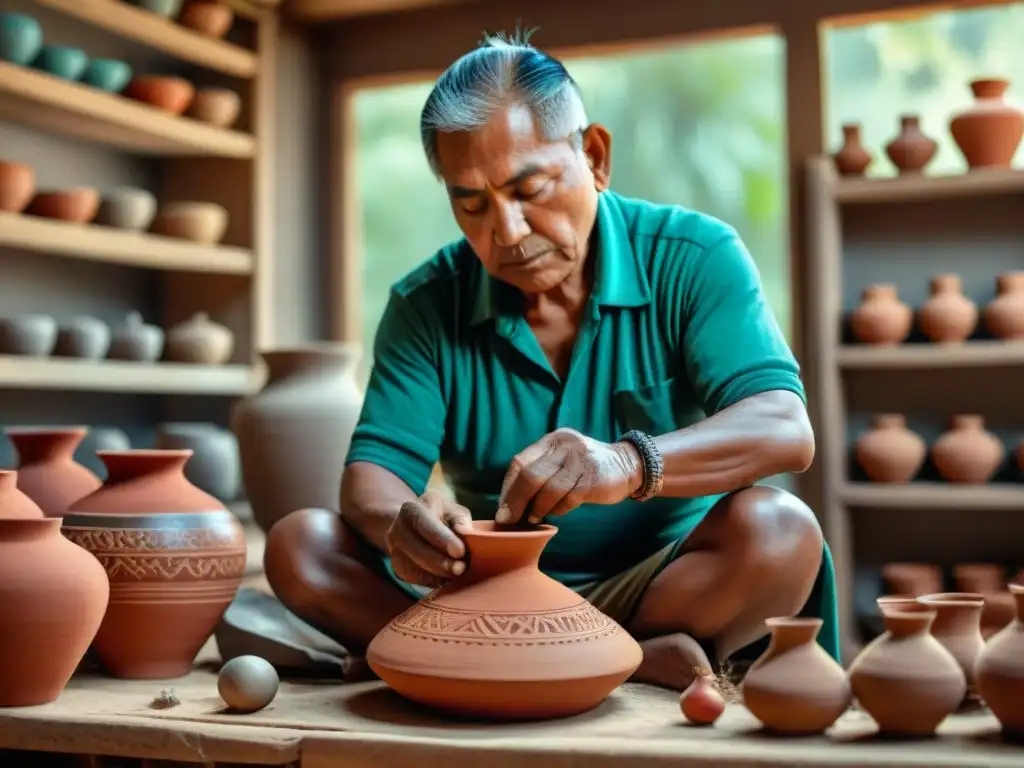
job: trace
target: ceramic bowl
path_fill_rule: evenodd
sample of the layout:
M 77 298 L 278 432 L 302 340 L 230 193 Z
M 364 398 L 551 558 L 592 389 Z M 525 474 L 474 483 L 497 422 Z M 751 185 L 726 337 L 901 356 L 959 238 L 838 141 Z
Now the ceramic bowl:
M 166 18 L 173 19 L 177 17 L 181 10 L 182 4 L 182 0 L 129 0 L 131 4 Z
M 214 245 L 220 242 L 225 234 L 228 222 L 228 213 L 224 207 L 214 203 L 202 202 L 171 202 L 161 207 L 153 223 L 152 230 L 156 234 L 189 240 L 207 245 Z
M 111 330 L 108 324 L 96 318 L 85 316 L 80 316 L 60 325 L 53 355 L 58 356 L 94 360 L 98 360 L 105 357 L 110 346 L 111 340 Z
M 113 93 L 121 93 L 130 81 L 133 73 L 132 68 L 126 62 L 110 59 L 93 59 L 89 63 L 82 77 L 82 81 L 91 86 Z
M 41 50 L 33 63 L 34 67 L 57 77 L 72 81 L 80 80 L 89 65 L 89 56 L 82 50 L 73 46 L 55 45 L 45 45 Z
M 0 160 L 0 211 L 19 213 L 24 210 L 31 200 L 36 190 L 35 175 L 33 168 L 25 164 Z
M 9 318 L 0 319 L 0 354 L 19 355 L 37 357 L 46 357 L 51 354 L 55 346 L 58 334 L 58 324 L 52 316 L 37 314 L 28 314 Z
M 100 197 L 97 190 L 90 188 L 74 188 L 65 190 L 49 192 L 43 192 L 36 195 L 28 206 L 27 212 L 32 215 L 78 223 L 86 223 L 92 221 L 97 214 L 100 202 Z
M 129 187 L 122 187 L 113 190 L 104 195 L 94 223 L 134 231 L 144 231 L 148 229 L 154 218 L 157 208 L 156 197 L 149 190 Z
M 183 78 L 168 76 L 145 75 L 134 77 L 125 89 L 124 94 L 129 97 L 176 115 L 180 115 L 188 109 L 195 95 L 195 89 L 193 85 Z
M 234 20 L 234 13 L 231 8 L 215 0 L 190 0 L 185 6 L 177 18 L 177 22 L 181 25 L 211 37 L 222 38 L 230 29 Z
M 33 17 L 26 14 L 4 12 L 0 14 L 0 58 L 21 66 L 27 66 L 36 59 L 43 45 L 43 33 L 41 25 Z
M 230 128 L 237 120 L 240 112 L 241 104 L 240 96 L 235 92 L 228 89 L 211 88 L 199 90 L 196 94 L 187 114 L 195 119 L 220 128 Z

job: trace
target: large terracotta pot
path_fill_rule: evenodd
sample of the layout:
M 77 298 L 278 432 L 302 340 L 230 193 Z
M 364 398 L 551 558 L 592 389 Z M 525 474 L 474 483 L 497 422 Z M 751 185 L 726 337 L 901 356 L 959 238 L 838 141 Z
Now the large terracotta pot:
M 950 131 L 970 167 L 1009 167 L 1024 133 L 1024 115 L 1017 107 L 1005 101 L 1004 96 L 1010 85 L 1008 80 L 992 78 L 975 80 L 969 84 L 976 100 L 968 109 L 953 117 L 950 123 Z
M 74 461 L 74 453 L 89 431 L 83 427 L 68 428 L 9 428 L 5 431 L 18 455 L 18 487 L 40 506 L 47 517 L 58 517 L 64 514 L 72 503 L 101 487 L 101 480 L 88 469 Z
M 1017 736 L 1024 736 L 1024 586 L 1010 584 L 1009 589 L 1015 600 L 1017 615 L 1016 619 L 991 638 L 979 657 L 975 669 L 975 676 L 981 697 L 988 705 L 1005 730 Z
M 857 462 L 871 481 L 882 483 L 907 483 L 915 477 L 923 464 L 927 453 L 927 447 L 922 438 L 907 428 L 905 416 L 898 414 L 878 414 L 873 417 L 871 428 L 858 438 L 855 447 L 855 455 Z
M 183 471 L 191 450 L 133 450 L 99 452 L 109 474 L 102 488 L 75 503 L 64 518 L 64 536 L 95 555 L 106 570 L 111 584 L 110 604 L 93 645 L 99 660 L 108 673 L 123 678 L 176 678 L 188 673 L 196 656 L 236 593 L 245 570 L 246 548 L 244 532 L 234 516 L 220 502 L 187 482 Z
M 99 626 L 107 606 L 109 587 L 107 576 L 96 558 L 70 543 L 60 535 L 61 519 L 45 518 L 41 509 L 17 488 L 16 472 L 0 470 L 0 638 L 0 707 L 32 706 L 51 702 L 60 695 L 88 648 Z
M 985 429 L 984 417 L 976 414 L 955 414 L 950 419 L 950 428 L 936 440 L 931 449 L 932 461 L 939 475 L 945 480 L 952 483 L 975 484 L 987 483 L 999 469 L 1006 455 L 1006 448 L 997 437 Z
M 967 683 L 967 699 L 976 696 L 976 688 L 974 672 L 975 663 L 984 646 L 984 640 L 981 631 L 981 620 L 984 607 L 984 596 L 979 593 L 937 593 L 917 598 L 920 603 L 936 611 L 936 617 L 931 629 L 931 634 L 954 656 L 964 673 Z
M 295 510 L 308 507 L 338 510 L 341 478 L 350 440 L 361 410 L 362 395 L 354 378 L 360 349 L 357 344 L 339 343 L 268 351 L 261 354 L 268 367 L 269 377 L 267 384 L 260 392 L 240 402 L 233 411 L 231 427 L 238 440 L 241 456 L 243 481 L 257 523 L 267 532 L 277 520 Z
M 517 529 L 479 520 L 463 536 L 468 552 L 468 570 L 396 618 L 375 637 L 366 651 L 369 666 L 398 693 L 414 701 L 462 716 L 523 720 L 561 717 L 585 712 L 597 706 L 638 668 L 643 656 L 639 646 L 622 627 L 571 590 L 543 574 L 537 567 L 541 551 L 558 530 L 551 525 Z

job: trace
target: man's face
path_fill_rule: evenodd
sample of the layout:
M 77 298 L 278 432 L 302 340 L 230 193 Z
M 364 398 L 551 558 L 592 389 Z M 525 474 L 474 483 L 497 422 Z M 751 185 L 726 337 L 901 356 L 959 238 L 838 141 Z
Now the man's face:
M 512 105 L 497 113 L 488 125 L 470 132 L 439 133 L 437 140 L 437 150 L 441 171 L 458 225 L 489 274 L 527 294 L 551 290 L 575 270 L 585 258 L 596 214 L 598 193 L 607 188 L 610 168 L 610 136 L 604 128 L 592 124 L 584 134 L 582 153 L 567 137 L 550 141 L 543 138 L 529 110 L 522 105 Z

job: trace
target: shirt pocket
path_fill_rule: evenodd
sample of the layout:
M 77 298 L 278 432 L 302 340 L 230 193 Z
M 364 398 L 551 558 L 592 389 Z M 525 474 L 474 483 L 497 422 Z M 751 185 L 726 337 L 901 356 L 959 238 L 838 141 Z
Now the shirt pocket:
M 675 377 L 664 381 L 634 389 L 620 389 L 613 394 L 616 425 L 621 434 L 634 429 L 656 436 L 680 429 L 677 412 L 682 404 L 679 401 L 680 389 Z

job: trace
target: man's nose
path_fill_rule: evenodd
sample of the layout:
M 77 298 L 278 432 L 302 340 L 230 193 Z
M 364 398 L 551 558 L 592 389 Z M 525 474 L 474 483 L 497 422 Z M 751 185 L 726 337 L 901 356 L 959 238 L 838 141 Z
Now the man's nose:
M 494 238 L 495 244 L 501 247 L 510 248 L 519 244 L 531 231 L 523 215 L 521 206 L 516 201 L 506 201 L 494 207 L 496 218 L 494 226 Z

